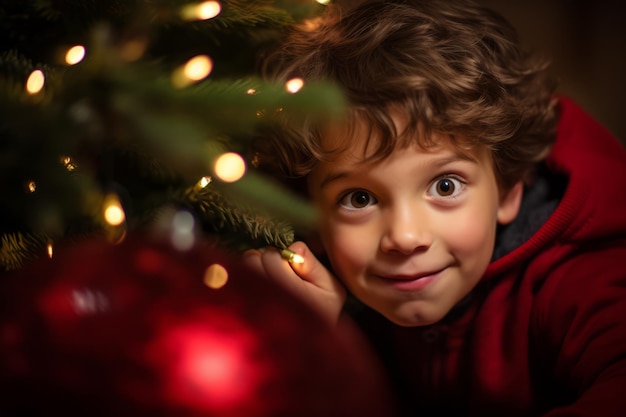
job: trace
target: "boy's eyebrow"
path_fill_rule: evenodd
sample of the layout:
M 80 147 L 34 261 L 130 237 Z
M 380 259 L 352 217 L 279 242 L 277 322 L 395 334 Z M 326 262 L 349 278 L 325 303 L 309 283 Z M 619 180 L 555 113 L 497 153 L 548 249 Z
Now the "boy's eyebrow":
M 444 166 L 448 164 L 460 161 L 465 161 L 473 163 L 479 163 L 478 159 L 472 155 L 466 152 L 457 151 L 450 155 L 433 161 L 428 165 Z M 326 187 L 330 183 L 339 179 L 346 178 L 351 174 L 347 171 L 337 171 L 339 172 L 329 173 L 321 182 L 319 188 L 322 189 Z
M 332 173 L 326 176 L 322 181 L 319 188 L 321 189 L 325 188 L 328 184 L 336 180 L 347 177 L 349 175 L 348 172 L 335 172 L 337 173 Z

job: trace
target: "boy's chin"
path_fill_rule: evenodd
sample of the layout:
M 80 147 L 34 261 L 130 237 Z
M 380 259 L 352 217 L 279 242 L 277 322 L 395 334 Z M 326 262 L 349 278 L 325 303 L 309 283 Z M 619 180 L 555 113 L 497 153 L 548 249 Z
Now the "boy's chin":
M 404 311 L 400 310 L 386 314 L 382 313 L 388 320 L 399 326 L 406 327 L 415 327 L 432 325 L 438 322 L 444 318 L 448 311 L 444 309 L 435 311 L 424 311 L 424 309 L 413 309 L 408 311 Z

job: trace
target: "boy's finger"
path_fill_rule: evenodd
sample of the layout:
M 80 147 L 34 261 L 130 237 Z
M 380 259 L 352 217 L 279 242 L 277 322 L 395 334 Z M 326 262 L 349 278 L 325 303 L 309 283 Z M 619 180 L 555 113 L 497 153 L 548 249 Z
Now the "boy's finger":
M 289 249 L 302 257 L 303 261 L 302 263 L 291 262 L 291 266 L 296 273 L 303 279 L 321 288 L 328 290 L 336 291 L 341 285 L 334 276 L 317 258 L 304 242 L 299 241 L 292 244 Z
M 263 276 L 267 275 L 264 269 L 262 259 L 262 251 L 251 249 L 244 252 L 242 256 L 242 261 L 244 265 L 250 269 L 250 270 Z

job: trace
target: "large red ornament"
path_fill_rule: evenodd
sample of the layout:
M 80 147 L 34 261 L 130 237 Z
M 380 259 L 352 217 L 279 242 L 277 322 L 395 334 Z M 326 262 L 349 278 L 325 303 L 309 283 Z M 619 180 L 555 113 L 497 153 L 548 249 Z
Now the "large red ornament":
M 392 414 L 383 377 L 361 336 L 350 326 L 332 330 L 314 313 L 280 287 L 253 274 L 238 263 L 236 259 L 215 248 L 194 249 L 182 252 L 141 237 L 116 245 L 92 239 L 58 251 L 52 260 L 47 259 L 3 279 L 0 295 L 0 416 L 9 416 L 206 417 L 318 417 L 373 416 L 388 417 Z M 228 282 L 222 288 L 214 289 L 204 283 L 208 268 L 212 274 L 228 273 Z

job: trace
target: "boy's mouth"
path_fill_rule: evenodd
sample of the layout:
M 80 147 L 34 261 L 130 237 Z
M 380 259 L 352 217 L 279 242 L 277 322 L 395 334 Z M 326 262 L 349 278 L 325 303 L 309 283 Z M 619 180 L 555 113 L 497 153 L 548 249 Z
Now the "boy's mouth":
M 412 291 L 421 290 L 440 277 L 445 268 L 439 270 L 409 274 L 402 274 L 379 276 L 379 278 L 389 285 L 399 290 L 408 291 Z

